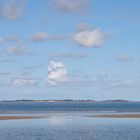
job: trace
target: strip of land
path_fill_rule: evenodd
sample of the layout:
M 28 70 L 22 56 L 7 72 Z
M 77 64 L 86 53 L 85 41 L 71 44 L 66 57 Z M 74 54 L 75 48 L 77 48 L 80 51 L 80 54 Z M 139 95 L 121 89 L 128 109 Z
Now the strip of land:
M 43 117 L 33 116 L 0 116 L 0 120 L 13 120 L 26 119 L 36 119 L 45 118 L 47 117 Z
M 98 115 L 92 116 L 90 117 L 104 118 L 140 118 L 140 114 L 102 114 Z

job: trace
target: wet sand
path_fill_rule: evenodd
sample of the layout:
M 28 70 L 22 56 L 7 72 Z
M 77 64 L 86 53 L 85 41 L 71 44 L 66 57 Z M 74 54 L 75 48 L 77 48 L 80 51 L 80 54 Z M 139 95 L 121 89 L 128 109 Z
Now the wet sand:
M 89 117 L 104 118 L 140 118 L 140 114 L 95 114 L 97 115 L 87 116 Z M 12 116 L 6 115 L 2 115 L 4 116 L 0 116 L 0 120 L 13 120 L 28 119 L 35 119 L 48 118 L 45 116 L 46 117 L 42 116 L 15 116 L 17 115 Z
M 13 120 L 26 119 L 35 119 L 46 118 L 46 117 L 32 116 L 0 116 L 0 120 Z
M 90 117 L 104 118 L 140 118 L 140 114 L 103 114 L 99 115 L 92 116 Z

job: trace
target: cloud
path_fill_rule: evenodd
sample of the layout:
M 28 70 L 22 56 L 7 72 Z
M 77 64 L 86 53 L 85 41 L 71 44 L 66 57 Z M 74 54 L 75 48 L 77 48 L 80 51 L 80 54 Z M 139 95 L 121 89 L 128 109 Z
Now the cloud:
M 89 24 L 85 23 L 81 23 L 79 24 L 78 24 L 77 28 L 77 32 L 87 31 L 90 30 L 88 31 L 92 30 L 92 28 Z
M 22 72 L 21 72 L 20 76 L 23 77 L 27 77 L 32 76 L 30 75 L 34 72 L 30 71 L 24 71 Z
M 35 64 L 37 65 L 24 66 L 23 68 L 27 70 L 33 70 L 42 68 L 43 65 L 41 64 Z
M 92 79 L 85 77 L 75 74 L 68 74 L 68 71 L 64 64 L 62 62 L 50 61 L 48 68 L 48 75 L 47 84 L 50 86 L 57 86 L 72 87 L 90 86 L 94 86 L 96 83 L 97 85 L 97 83 L 96 79 Z
M 7 55 L 5 55 L 5 50 L 1 50 L 0 53 L 0 63 L 12 63 L 16 62 L 16 61 Z
M 20 40 L 19 36 L 17 35 L 10 35 L 12 36 L 8 36 L 6 39 L 6 41 L 17 42 L 21 41 Z
M 51 0 L 51 6 L 58 11 L 59 11 L 67 13 L 72 13 L 76 14 L 83 13 L 87 11 L 89 9 L 91 0 Z
M 8 42 L 14 42 L 19 43 L 20 41 L 20 37 L 17 35 L 9 35 L 11 36 L 4 37 L 0 37 L 0 45 L 1 45 Z
M 111 85 L 112 88 L 135 88 L 137 83 L 134 82 L 134 80 L 120 80 L 116 81 L 113 81 Z
M 22 77 L 17 77 L 19 78 L 7 79 L 2 81 L 2 83 L 0 83 L 0 86 L 5 87 L 3 86 L 8 87 L 34 87 L 39 86 L 39 83 L 37 79 Z
M 63 40 L 66 38 L 64 36 L 58 35 L 49 35 L 48 33 L 44 32 L 38 32 L 36 33 L 32 35 L 31 34 L 30 40 L 34 42 L 40 42 L 50 40 Z
M 33 34 L 30 39 L 32 40 L 30 41 L 37 42 L 46 41 L 48 38 L 48 34 L 45 32 L 40 32 Z
M 20 78 L 16 78 L 18 79 L 12 79 L 10 83 L 12 84 L 10 85 L 17 86 L 34 86 L 38 85 L 38 81 L 34 79 Z
M 51 85 L 55 85 L 66 82 L 68 73 L 66 68 L 64 64 L 62 62 L 58 62 L 50 61 L 48 68 L 48 78 L 47 82 Z
M 127 54 L 122 54 L 118 56 L 117 59 L 118 61 L 125 62 L 132 61 L 132 57 L 131 59 Z
M 94 29 L 96 30 L 88 31 L 90 30 L 84 31 L 76 32 L 73 37 L 74 42 L 81 46 L 89 48 L 95 47 L 97 48 L 102 46 L 105 39 L 105 34 L 98 29 Z
M 0 70 L 0 76 L 4 76 L 12 74 L 11 73 L 4 70 Z
M 1 36 L 0 39 L 0 45 L 4 43 L 4 40 Z
M 24 0 L 7 0 L 0 8 L 0 13 L 1 17 L 11 20 L 15 20 L 21 17 L 23 13 L 24 9 Z
M 111 90 L 126 89 L 131 89 L 139 87 L 139 81 L 134 79 L 122 79 L 120 76 L 120 79 L 109 76 L 109 73 L 106 71 L 101 72 L 97 77 L 93 77 L 88 75 L 85 76 L 80 74 L 72 74 L 68 73 L 66 68 L 64 64 L 61 62 L 56 62 L 52 61 L 49 63 L 48 72 L 49 70 L 48 75 L 47 84 L 51 86 L 57 86 L 70 87 L 74 88 L 89 87 L 93 87 L 103 89 L 101 90 L 107 89 Z
M 24 47 L 26 46 L 19 44 L 21 45 L 17 45 L 11 46 L 9 47 L 4 50 L 5 54 L 10 55 L 24 55 L 31 54 L 31 52 L 26 48 L 28 47 Z
M 87 57 L 87 54 L 86 53 L 76 52 L 78 53 L 74 52 L 76 53 L 72 52 L 67 52 L 63 53 L 49 53 L 49 57 L 50 59 L 54 58 L 52 59 L 57 58 L 62 58 L 75 59 L 83 58 Z
M 24 94 L 30 94 L 28 95 L 33 94 L 36 92 L 34 90 L 30 89 L 26 91 L 24 91 Z
M 98 77 L 104 79 L 105 79 L 109 78 L 109 73 L 106 71 L 102 71 L 99 75 Z

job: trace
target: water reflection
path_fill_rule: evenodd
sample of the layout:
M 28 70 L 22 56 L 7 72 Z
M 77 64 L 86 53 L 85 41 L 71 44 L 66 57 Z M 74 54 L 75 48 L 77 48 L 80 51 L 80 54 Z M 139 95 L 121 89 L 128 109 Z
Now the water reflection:
M 139 140 L 140 138 L 140 120 L 138 119 L 109 119 L 85 117 L 79 117 L 78 115 L 66 114 L 59 114 L 55 113 L 57 114 L 50 114 L 49 113 L 48 118 L 43 119 L 29 120 L 18 120 L 0 121 L 0 140 Z

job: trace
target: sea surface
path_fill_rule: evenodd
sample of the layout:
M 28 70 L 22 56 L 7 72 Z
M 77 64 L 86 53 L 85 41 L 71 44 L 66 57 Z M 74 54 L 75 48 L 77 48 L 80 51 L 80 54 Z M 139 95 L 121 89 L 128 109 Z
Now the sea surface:
M 102 112 L 140 112 L 140 102 L 26 102 L 22 101 L 24 102 L 0 102 L 0 113 L 4 113 L 9 112 L 13 113 L 14 112 L 35 112 L 39 113 L 40 112 L 44 113 L 51 112 L 58 112 L 81 111 L 85 111 Z
M 50 103 L 44 102 L 0 102 L 0 115 L 24 115 L 35 116 L 37 115 L 42 116 L 46 116 L 47 118 L 40 119 L 22 120 L 0 120 L 0 140 L 140 140 L 140 119 L 129 118 L 95 118 L 90 116 L 96 113 L 133 113 L 135 112 L 140 113 L 140 103 L 136 102 L 109 102 L 111 103 L 105 102 L 95 102 L 97 103 L 89 102 L 78 103 L 66 102 L 55 102 Z

